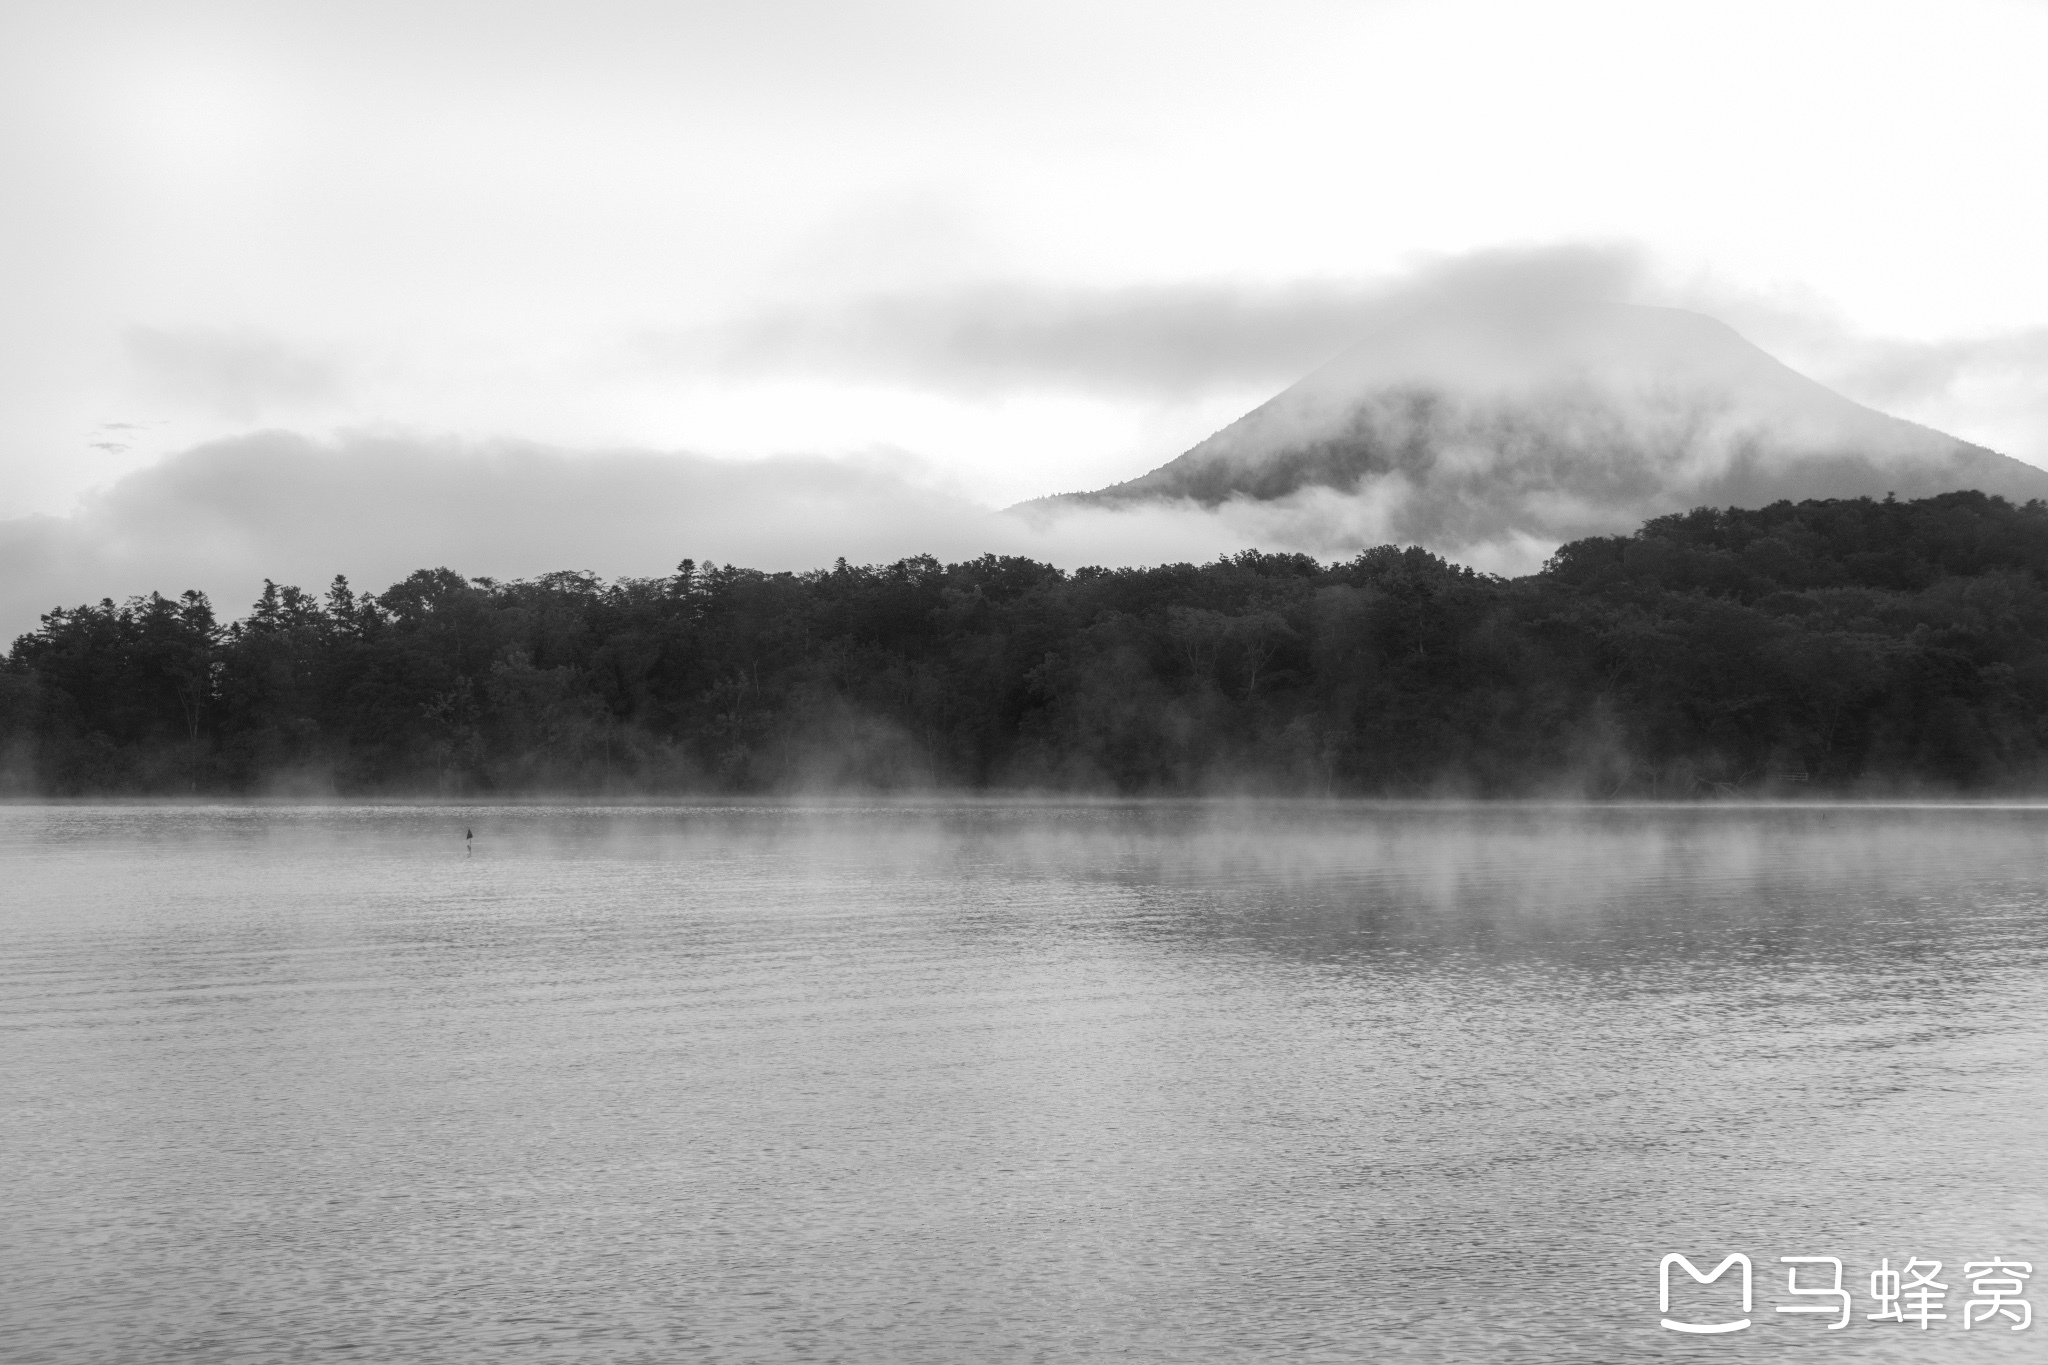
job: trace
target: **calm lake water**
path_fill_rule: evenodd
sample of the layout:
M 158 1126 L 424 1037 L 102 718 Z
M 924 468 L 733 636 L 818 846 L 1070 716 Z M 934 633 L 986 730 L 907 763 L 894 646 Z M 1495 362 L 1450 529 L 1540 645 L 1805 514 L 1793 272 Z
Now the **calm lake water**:
M 938 805 L 877 808 L 0 807 L 0 1283 L 0 1357 L 8 1361 L 1083 1361 L 2048 1359 L 2048 1323 L 1961 1326 L 1968 1260 L 2033 1261 L 2029 1301 L 2048 1308 L 2048 809 L 1643 809 Z M 1658 1262 L 1675 1251 L 1708 1268 L 1733 1251 L 1756 1265 L 1751 1329 L 1689 1338 L 1659 1328 Z M 1866 1321 L 1872 1269 L 1940 1259 L 1948 1316 L 1928 1330 Z M 1839 1256 L 1855 1318 L 1787 1315 L 1783 1255 Z M 1705 1322 L 1738 1315 L 1732 1272 L 1708 1290 L 1681 1276 L 1672 1311 Z

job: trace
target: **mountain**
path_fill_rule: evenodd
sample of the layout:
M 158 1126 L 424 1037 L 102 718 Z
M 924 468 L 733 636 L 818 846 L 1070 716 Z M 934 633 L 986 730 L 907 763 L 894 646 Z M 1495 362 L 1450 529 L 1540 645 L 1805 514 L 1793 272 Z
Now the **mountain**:
M 1518 537 L 1551 540 L 1630 529 L 1648 517 L 1701 505 L 1760 507 L 1781 499 L 1866 496 L 1911 498 L 1971 487 L 2019 501 L 2048 497 L 2048 471 L 1857 404 L 1802 376 L 1713 318 L 1674 309 L 1614 303 L 1518 303 L 1421 306 L 1390 320 L 1345 353 L 1177 458 L 1139 478 L 1098 490 L 1038 500 L 1021 511 L 1189 500 L 1205 506 L 1244 502 L 1313 512 L 1305 540 L 1374 537 L 1453 547 Z

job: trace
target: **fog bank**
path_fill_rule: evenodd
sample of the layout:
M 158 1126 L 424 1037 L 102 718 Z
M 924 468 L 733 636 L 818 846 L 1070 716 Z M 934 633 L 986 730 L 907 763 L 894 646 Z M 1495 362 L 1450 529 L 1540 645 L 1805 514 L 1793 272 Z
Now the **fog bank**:
M 477 444 L 395 435 L 359 435 L 323 442 L 286 432 L 267 432 L 195 447 L 91 495 L 69 516 L 0 520 L 0 639 L 12 639 L 53 607 L 150 592 L 205 591 L 225 615 L 240 615 L 267 578 L 315 589 L 342 573 L 360 588 L 378 590 L 420 567 L 449 566 L 466 575 L 511 579 L 567 568 L 609 577 L 666 575 L 684 557 L 780 571 L 893 560 L 921 552 L 956 561 L 987 553 L 1024 554 L 1066 567 L 1200 561 L 1253 546 L 1342 556 L 1386 538 L 1390 499 L 1338 498 L 1321 489 L 1287 502 L 1201 508 L 1189 503 L 1028 516 L 997 511 L 950 490 L 916 459 L 886 452 L 846 460 L 794 455 L 745 462 L 647 450 L 584 454 L 531 444 Z M 1463 548 L 1480 567 L 1521 572 L 1537 564 L 1550 547 L 1512 540 Z

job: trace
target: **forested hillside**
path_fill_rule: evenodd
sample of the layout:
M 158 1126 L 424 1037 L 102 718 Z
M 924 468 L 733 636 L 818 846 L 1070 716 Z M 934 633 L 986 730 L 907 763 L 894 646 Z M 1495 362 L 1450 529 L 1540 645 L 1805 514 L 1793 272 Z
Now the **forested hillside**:
M 1513 581 L 1483 576 L 1418 550 L 1383 547 L 1331 566 L 1305 556 L 1248 552 L 1211 564 L 1074 572 L 1007 556 L 945 566 L 927 557 L 790 574 L 683 562 L 673 577 L 606 582 L 575 572 L 508 584 L 427 569 L 372 597 L 338 580 L 321 596 L 269 584 L 247 617 L 224 625 L 198 593 L 56 610 L 14 644 L 0 672 L 0 788 L 19 794 L 359 793 L 404 794 L 747 792 L 945 788 L 1108 792 L 1664 796 L 1739 793 L 2034 790 L 2048 771 L 2048 506 L 1959 492 L 1913 502 L 1844 500 L 1691 512 L 1563 547 L 1541 573 Z

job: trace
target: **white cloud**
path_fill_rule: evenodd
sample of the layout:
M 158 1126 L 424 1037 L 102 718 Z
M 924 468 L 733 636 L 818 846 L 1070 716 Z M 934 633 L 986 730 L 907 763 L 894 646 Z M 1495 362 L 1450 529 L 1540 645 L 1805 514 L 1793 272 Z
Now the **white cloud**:
M 844 461 L 794 456 L 742 462 L 646 451 L 578 454 L 532 445 L 467 443 L 367 434 L 322 443 L 287 433 L 266 433 L 200 446 L 118 481 L 70 514 L 0 520 L 0 633 L 11 639 L 51 607 L 157 591 L 206 590 L 224 616 L 239 615 L 266 577 L 316 588 L 342 572 L 359 586 L 378 590 L 417 568 L 445 565 L 472 576 L 521 577 L 567 567 L 613 576 L 667 575 L 684 556 L 774 570 L 827 567 L 835 558 L 880 562 L 927 551 L 952 560 L 991 552 L 1032 554 L 1068 565 L 1203 558 L 1247 546 L 1256 529 L 1200 512 L 1093 513 L 1036 526 L 936 488 L 929 468 L 886 452 Z
M 976 396 L 1045 389 L 1180 398 L 1220 385 L 1290 381 L 1355 339 L 1378 295 L 1349 282 L 1303 282 L 1281 288 L 1202 284 L 1093 288 L 993 282 L 929 292 L 871 296 L 821 308 L 784 308 L 689 331 L 650 335 L 644 343 L 651 360 L 680 369 L 740 375 L 824 374 Z
M 1051 389 L 1180 401 L 1222 387 L 1289 384 L 1401 310 L 1480 298 L 1492 301 L 1558 296 L 1626 299 L 1641 291 L 1646 270 L 1641 251 L 1625 245 L 1569 244 L 1544 248 L 1498 249 L 1417 261 L 1406 271 L 1379 280 L 1305 279 L 1282 284 L 1195 282 L 1102 287 L 986 281 L 769 310 L 689 330 L 650 333 L 641 342 L 650 361 L 682 371 L 743 376 L 802 374 L 873 380 L 924 390 L 982 396 Z
M 531 445 L 462 443 L 388 434 L 319 441 L 274 431 L 197 447 L 119 481 L 67 515 L 0 520 L 0 639 L 10 640 L 52 607 L 195 587 L 209 594 L 224 619 L 242 614 L 265 578 L 315 589 L 343 573 L 360 589 L 379 590 L 421 567 L 447 566 L 469 576 L 528 577 L 558 569 L 590 570 L 606 577 L 666 575 L 683 556 L 776 571 L 828 567 L 835 558 L 879 563 L 922 552 L 952 561 L 987 553 L 1024 554 L 1068 568 L 1206 561 L 1241 549 L 1296 550 L 1336 559 L 1387 539 L 1412 495 L 1394 479 L 1354 497 L 1315 488 L 1281 501 L 1001 512 L 947 491 L 921 461 L 883 451 L 847 461 L 795 456 L 742 462 L 646 451 L 575 453 Z M 1528 572 L 1555 544 L 1505 531 L 1476 543 L 1442 546 L 1493 572 Z
M 81 1 L 0 7 L 1 363 L 16 391 L 0 409 L 0 511 L 57 510 L 110 472 L 96 424 L 154 418 L 163 380 L 191 399 L 150 455 L 269 423 L 306 431 L 382 423 L 583 448 L 616 443 L 734 453 L 908 445 L 991 487 L 1023 459 L 1156 463 L 1178 448 L 1133 449 L 1135 428 L 1185 433 L 1191 403 L 1281 372 L 1335 342 L 1348 308 L 1404 260 L 1501 243 L 1625 239 L 1676 269 L 1704 265 L 1759 287 L 1792 278 L 1836 299 L 1861 330 L 1918 345 L 2039 327 L 2048 315 L 2048 272 L 2037 244 L 2048 182 L 2014 170 L 2039 164 L 2048 127 L 2048 20 L 2040 6 L 1989 0 L 1878 0 L 1856 9 L 1797 0 L 1686 7 L 1589 0 L 1553 4 L 1206 0 L 946 6 L 899 0 L 844 5 L 361 3 L 338 7 Z M 2027 384 L 1980 366 L 1947 390 L 1962 434 L 2012 447 L 2036 440 L 2044 420 Z M 711 391 L 800 371 L 859 393 L 789 422 Z M 1090 395 L 1047 441 L 1004 440 L 1027 391 Z M 669 371 L 619 373 L 622 338 L 667 337 Z M 134 394 L 131 335 L 177 340 Z
M 276 337 L 249 330 L 194 329 L 181 331 L 135 326 L 124 337 L 124 348 L 147 400 L 239 423 L 254 423 L 283 410 L 299 414 L 333 405 L 344 393 L 343 369 L 335 359 L 297 347 Z

